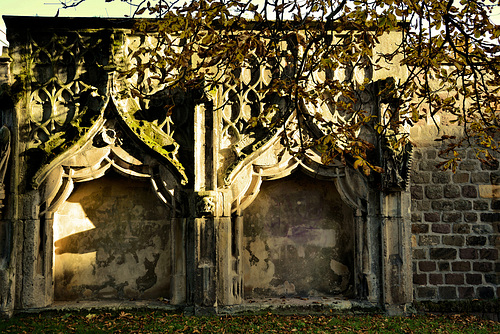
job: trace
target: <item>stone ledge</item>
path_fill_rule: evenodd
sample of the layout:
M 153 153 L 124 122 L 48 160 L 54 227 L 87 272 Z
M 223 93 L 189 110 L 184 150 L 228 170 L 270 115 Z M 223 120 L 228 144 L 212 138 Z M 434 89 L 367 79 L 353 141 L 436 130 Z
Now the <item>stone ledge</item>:
M 271 312 L 277 314 L 342 314 L 351 315 L 374 314 L 384 314 L 383 310 L 375 304 L 366 301 L 358 300 L 344 300 L 330 297 L 326 298 L 318 297 L 311 297 L 309 298 L 279 298 L 253 299 L 245 300 L 241 305 L 237 305 L 220 307 L 198 307 L 179 305 L 171 305 L 166 302 L 153 300 L 149 301 L 123 301 L 119 300 L 101 301 L 57 302 L 49 306 L 41 308 L 32 308 L 15 311 L 15 313 L 34 313 L 57 312 L 84 312 L 107 311 L 111 312 L 122 311 L 130 311 L 149 310 L 164 311 L 168 313 L 183 313 L 187 315 L 230 315 L 257 314 L 265 312 Z

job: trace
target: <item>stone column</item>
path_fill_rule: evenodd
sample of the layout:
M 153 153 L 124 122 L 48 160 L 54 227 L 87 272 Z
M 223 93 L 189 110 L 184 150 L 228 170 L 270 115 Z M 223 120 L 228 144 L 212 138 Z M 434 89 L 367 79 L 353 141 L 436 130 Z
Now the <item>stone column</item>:
M 410 200 L 408 192 L 404 191 L 397 192 L 385 193 L 381 195 L 382 233 L 383 279 L 383 302 L 389 315 L 396 315 L 405 313 L 409 304 L 413 302 L 412 287 L 411 256 L 410 251 L 410 233 L 409 229 L 410 219 Z
M 231 206 L 232 200 L 231 193 L 218 188 L 217 179 L 217 162 L 219 142 L 218 134 L 220 115 L 212 108 L 210 103 L 196 106 L 194 119 L 195 125 L 195 159 L 194 204 L 191 209 L 194 216 L 188 229 L 189 245 L 188 275 L 191 303 L 195 305 L 197 312 L 210 311 L 216 311 L 218 306 L 241 304 L 242 288 L 242 267 L 241 263 L 242 231 L 242 217 L 231 216 Z
M 11 133 L 10 138 L 11 144 L 9 157 L 5 157 L 3 151 L 1 159 L 6 158 L 5 164 L 2 168 L 2 173 L 6 172 L 5 177 L 1 181 L 1 187 L 4 192 L 1 196 L 0 219 L 0 318 L 6 317 L 10 317 L 13 313 L 15 306 L 16 266 L 17 258 L 18 224 L 16 224 L 18 215 L 17 204 L 18 197 L 17 192 L 18 155 L 19 151 L 18 146 L 18 132 L 15 126 L 15 114 L 14 103 L 9 96 L 4 95 L 0 97 L 0 106 L 1 124 L 7 126 Z M 8 53 L 8 48 L 4 47 L 2 55 L 0 57 L 0 84 L 11 84 L 10 73 L 11 58 Z
M 173 218 L 171 221 L 171 234 L 172 256 L 171 300 L 171 304 L 176 305 L 186 304 L 186 253 L 185 249 L 186 243 L 186 218 Z

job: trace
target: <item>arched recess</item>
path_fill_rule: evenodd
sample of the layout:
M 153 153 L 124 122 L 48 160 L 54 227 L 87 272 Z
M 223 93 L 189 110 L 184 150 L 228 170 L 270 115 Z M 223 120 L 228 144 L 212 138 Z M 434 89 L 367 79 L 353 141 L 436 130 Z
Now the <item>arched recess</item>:
M 181 303 L 185 300 L 185 269 L 183 236 L 184 232 L 183 206 L 180 200 L 180 183 L 177 176 L 167 167 L 126 139 L 120 126 L 116 121 L 103 119 L 86 142 L 45 169 L 45 173 L 39 175 L 39 195 L 40 243 L 39 258 L 36 271 L 44 277 L 46 305 L 55 300 L 110 299 L 148 299 L 162 297 L 175 299 Z M 85 222 L 88 226 L 77 232 L 69 228 L 70 235 L 54 235 L 54 230 L 61 219 L 58 211 L 70 212 L 72 208 L 69 202 L 73 196 L 82 197 L 78 189 L 93 189 L 88 195 L 95 195 L 96 184 L 107 184 L 112 191 L 121 192 L 116 196 L 91 199 L 99 205 L 104 217 L 100 217 L 100 230 L 91 223 L 91 210 L 96 208 L 78 203 L 80 219 L 74 217 L 64 218 L 68 224 Z M 67 281 L 79 274 L 68 267 L 58 266 L 57 257 L 67 257 L 76 254 L 77 259 L 68 259 L 65 263 L 74 263 L 78 266 L 88 265 L 86 272 L 95 271 L 101 265 L 114 261 L 115 266 L 101 271 L 101 285 L 95 284 L 95 277 L 72 288 L 74 293 L 69 293 Z M 107 249 L 120 242 L 123 248 L 120 256 L 112 252 L 99 252 L 96 248 L 97 242 L 110 244 Z M 109 214 L 103 206 L 114 201 L 113 207 Z M 129 281 L 119 282 L 117 278 L 121 275 L 129 276 Z M 94 237 L 105 232 L 108 239 Z M 115 270 L 120 262 L 124 263 L 120 272 Z M 122 211 L 121 217 L 113 214 L 115 210 Z M 120 224 L 127 223 L 121 228 L 113 219 L 120 220 Z M 129 249 L 131 244 L 137 245 L 138 249 Z M 172 286 L 176 287 L 176 296 L 172 294 Z M 93 247 L 88 247 L 88 240 L 94 242 Z M 160 271 L 160 266 L 169 268 Z M 114 229 L 107 228 L 114 223 Z M 130 216 L 136 219 L 131 223 Z M 104 220 L 109 218 L 109 224 Z
M 264 181 L 282 180 L 288 180 L 292 174 L 298 172 L 307 176 L 308 181 L 313 185 L 321 184 L 321 187 L 330 187 L 340 198 L 324 205 L 336 205 L 348 215 L 348 228 L 352 230 L 351 237 L 352 247 L 351 256 L 348 260 L 354 262 L 349 271 L 351 287 L 347 293 L 348 297 L 363 298 L 378 302 L 380 296 L 378 267 L 374 270 L 373 263 L 378 261 L 379 249 L 369 246 L 374 243 L 378 244 L 377 235 L 373 233 L 373 228 L 377 228 L 376 223 L 369 217 L 378 203 L 369 198 L 373 193 L 369 188 L 365 177 L 351 167 L 336 163 L 329 166 L 322 165 L 319 153 L 309 149 L 302 158 L 291 154 L 281 145 L 278 134 L 274 139 L 265 144 L 226 178 L 228 197 L 232 199 L 231 205 L 232 221 L 237 226 L 237 230 L 245 230 L 246 219 L 245 212 L 258 197 Z M 241 238 L 232 242 L 235 245 L 239 245 L 237 253 L 241 255 L 247 252 L 248 244 L 244 244 L 244 232 L 233 233 L 233 238 Z M 331 270 L 341 274 L 347 268 L 341 263 L 332 259 L 328 263 Z M 283 295 L 287 288 L 285 283 L 282 290 L 277 289 L 273 291 L 278 295 Z M 262 244 L 264 252 L 269 252 L 269 247 Z M 322 294 L 320 292 L 311 290 L 310 294 Z M 266 266 L 270 263 L 266 260 L 260 259 Z M 294 289 L 289 286 L 289 292 L 293 294 Z M 240 261 L 249 261 L 240 256 Z M 339 282 L 344 279 L 338 275 Z M 245 271 L 240 267 L 239 272 Z M 274 277 L 268 277 L 271 281 Z

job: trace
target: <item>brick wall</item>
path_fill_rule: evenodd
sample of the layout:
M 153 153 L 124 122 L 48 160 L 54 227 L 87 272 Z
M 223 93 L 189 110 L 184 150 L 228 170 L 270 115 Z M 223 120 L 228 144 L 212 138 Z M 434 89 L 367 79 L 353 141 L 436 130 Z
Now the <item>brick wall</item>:
M 414 296 L 416 300 L 490 299 L 500 297 L 500 262 L 499 258 L 500 240 L 500 171 L 498 163 L 491 166 L 485 165 L 476 159 L 472 150 L 468 149 L 461 152 L 462 159 L 455 174 L 450 171 L 440 171 L 435 166 L 442 160 L 438 155 L 440 147 L 428 140 L 424 142 L 417 142 L 413 161 L 411 178 L 412 214 L 412 245 Z

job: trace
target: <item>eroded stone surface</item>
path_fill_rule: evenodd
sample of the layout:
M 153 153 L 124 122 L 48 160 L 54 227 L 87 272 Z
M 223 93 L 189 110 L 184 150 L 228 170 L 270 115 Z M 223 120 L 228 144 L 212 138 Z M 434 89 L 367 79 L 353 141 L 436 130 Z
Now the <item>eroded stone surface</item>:
M 128 179 L 115 175 L 108 175 L 98 180 L 80 184 L 55 215 L 54 229 L 55 251 L 54 274 L 56 300 L 100 299 L 120 299 L 124 298 L 147 299 L 162 297 L 170 298 L 170 261 L 171 256 L 169 212 L 151 191 L 148 183 Z
M 311 178 L 300 173 L 296 173 L 282 180 L 264 182 L 259 196 L 244 212 L 244 274 L 245 294 L 247 298 L 271 296 L 275 297 L 295 295 L 304 296 L 328 296 L 337 295 L 350 296 L 353 292 L 353 248 L 354 228 L 352 211 L 343 203 L 332 182 L 316 182 Z

